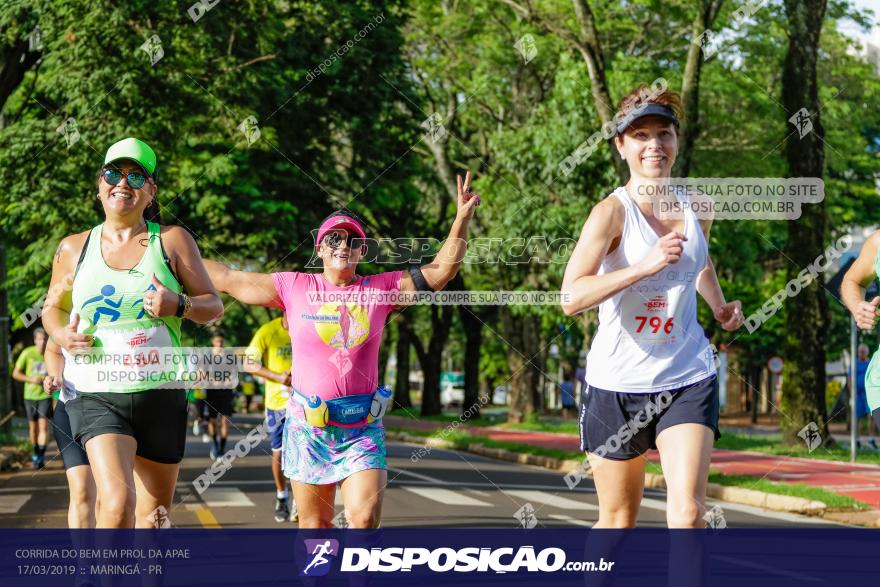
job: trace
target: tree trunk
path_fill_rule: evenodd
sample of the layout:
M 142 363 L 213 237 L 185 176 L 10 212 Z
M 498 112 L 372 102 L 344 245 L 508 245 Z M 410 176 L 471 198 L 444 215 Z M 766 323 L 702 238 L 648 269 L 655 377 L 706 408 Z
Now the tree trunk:
M 40 59 L 42 54 L 36 51 L 29 51 L 29 43 L 28 38 L 17 40 L 10 44 L 0 46 L 0 113 L 10 95 L 16 90 L 23 80 L 25 75 Z M 0 131 L 7 126 L 7 120 L 0 114 Z
M 615 113 L 614 102 L 611 96 L 605 72 L 604 56 L 597 29 L 594 15 L 587 0 L 572 0 L 573 6 L 579 29 L 580 41 L 577 48 L 587 67 L 593 101 L 603 125 L 613 121 Z M 629 176 L 628 167 L 622 159 L 614 146 L 612 137 L 608 142 L 615 168 L 621 181 L 625 182 Z
M 442 411 L 440 392 L 440 377 L 442 369 L 442 354 L 449 335 L 452 319 L 452 306 L 430 306 L 431 324 L 431 336 L 426 350 L 419 338 L 411 333 L 410 339 L 416 351 L 424 377 L 422 391 L 421 416 L 439 415 Z
M 487 403 L 494 404 L 496 400 L 495 395 L 496 383 L 495 385 L 496 379 L 490 376 L 486 376 L 484 380 L 484 387 L 487 399 Z
M 759 395 L 761 367 L 757 366 L 752 366 L 749 371 L 749 401 L 748 406 L 751 417 L 751 423 L 756 424 L 758 420 L 759 407 L 760 399 Z
M 422 363 L 423 378 L 422 401 L 420 414 L 423 416 L 438 415 L 442 413 L 442 405 L 440 395 L 440 377 L 442 369 L 442 362 L 441 357 L 436 357 L 431 354 L 429 360 Z
M 538 13 L 531 2 L 521 2 L 517 0 L 502 0 L 517 13 L 532 20 L 546 31 L 554 33 L 579 52 L 587 68 L 591 93 L 600 121 L 603 125 L 613 122 L 615 110 L 607 79 L 603 48 L 599 36 L 595 17 L 588 0 L 571 0 L 578 29 L 575 33 L 552 18 Z M 699 45 L 692 44 L 689 49 L 683 80 L 682 93 L 684 113 L 681 129 L 681 146 L 675 172 L 682 177 L 689 173 L 693 148 L 699 129 L 699 97 L 698 92 L 702 62 L 702 52 Z M 701 0 L 698 13 L 694 20 L 692 31 L 695 37 L 710 29 L 720 10 L 723 0 Z M 629 177 L 629 171 L 625 162 L 620 158 L 612 138 L 608 142 L 613 162 L 620 181 L 625 184 Z
M 482 321 L 476 316 L 471 308 L 466 306 L 457 306 L 461 320 L 465 336 L 464 371 L 464 396 L 462 410 L 462 415 L 465 420 L 479 419 L 481 406 L 480 395 L 479 369 L 480 363 L 480 351 L 482 343 Z
M 493 313 L 486 307 L 479 309 L 469 306 L 459 305 L 457 308 L 465 337 L 464 364 L 464 396 L 462 410 L 462 415 L 465 420 L 480 419 L 480 408 L 482 403 L 480 399 L 480 354 L 482 343 L 482 329 L 484 324 Z M 468 288 L 459 273 L 451 283 L 451 288 L 463 291 Z
M 684 110 L 680 128 L 681 137 L 679 150 L 673 174 L 678 177 L 687 177 L 690 169 L 694 145 L 700 129 L 699 92 L 700 79 L 703 62 L 703 51 L 700 45 L 692 42 L 689 47 L 688 56 L 683 77 L 681 94 Z M 692 24 L 692 33 L 694 39 L 711 29 L 724 0 L 701 0 L 698 13 Z
M 410 350 L 411 346 L 410 333 L 409 329 L 403 326 L 402 322 L 406 317 L 400 316 L 396 322 L 397 326 L 397 339 L 395 347 L 396 359 L 396 376 L 394 388 L 394 406 L 409 409 L 412 405 L 410 398 Z
M 830 440 L 827 427 L 825 355 L 826 331 L 828 320 L 827 302 L 820 277 L 802 289 L 801 293 L 786 302 L 786 335 L 783 348 L 785 358 L 781 423 L 785 441 L 789 443 L 802 443 L 797 434 L 807 426 L 815 426 L 821 438 Z M 826 0 L 784 0 L 789 24 L 789 44 L 782 75 L 782 100 L 787 120 L 805 109 L 805 117 L 787 125 L 795 124 L 794 131 L 788 135 L 786 151 L 790 177 L 822 177 L 824 168 L 823 131 L 820 119 L 816 68 L 820 35 L 826 7 Z M 803 205 L 801 218 L 788 223 L 788 235 L 785 254 L 789 261 L 786 278 L 796 280 L 798 272 L 823 253 L 826 230 L 826 214 L 823 203 Z
M 515 316 L 505 308 L 501 308 L 502 327 L 508 346 L 508 364 L 511 375 L 508 384 L 508 422 L 519 423 L 524 421 L 540 407 L 539 388 L 540 367 L 536 361 L 540 354 L 540 317 L 526 315 Z

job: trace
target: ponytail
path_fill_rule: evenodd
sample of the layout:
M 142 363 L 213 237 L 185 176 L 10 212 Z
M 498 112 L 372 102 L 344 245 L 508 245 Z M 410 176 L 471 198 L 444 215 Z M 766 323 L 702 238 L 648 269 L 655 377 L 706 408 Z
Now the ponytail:
M 148 222 L 161 223 L 160 212 L 160 206 L 158 200 L 156 196 L 154 196 L 153 200 L 144 211 L 144 220 Z

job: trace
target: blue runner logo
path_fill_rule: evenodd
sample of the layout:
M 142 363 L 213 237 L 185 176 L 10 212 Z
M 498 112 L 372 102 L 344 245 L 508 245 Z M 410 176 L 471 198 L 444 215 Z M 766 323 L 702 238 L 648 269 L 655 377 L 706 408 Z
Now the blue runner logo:
M 300 576 L 308 576 L 312 577 L 325 575 L 329 572 L 331 560 L 339 554 L 339 545 L 338 540 L 332 539 L 305 539 L 306 552 L 309 556 L 309 561 L 306 566 L 300 574 Z

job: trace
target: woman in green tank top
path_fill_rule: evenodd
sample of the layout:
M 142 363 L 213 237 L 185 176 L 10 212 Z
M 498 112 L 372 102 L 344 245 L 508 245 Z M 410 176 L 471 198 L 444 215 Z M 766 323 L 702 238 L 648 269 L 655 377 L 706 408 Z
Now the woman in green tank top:
M 876 296 L 869 301 L 865 300 L 866 288 L 872 281 L 880 277 L 880 231 L 875 231 L 865 242 L 858 257 L 844 276 L 841 285 L 841 299 L 851 313 L 859 329 L 867 331 L 874 331 L 880 314 L 880 296 Z M 880 425 L 880 348 L 873 356 L 868 366 L 865 378 L 865 387 L 868 406 L 874 421 Z
M 180 348 L 180 324 L 183 317 L 202 324 L 222 317 L 224 307 L 206 273 L 195 241 L 182 227 L 157 225 L 158 211 L 155 154 L 147 144 L 130 137 L 111 145 L 97 179 L 97 192 L 106 220 L 91 230 L 65 237 L 58 246 L 43 314 L 43 324 L 65 355 L 64 379 L 78 394 L 67 405 L 75 440 L 85 446 L 97 486 L 98 501 L 97 528 L 149 527 L 166 526 L 185 444 L 186 426 L 186 395 L 172 359 Z

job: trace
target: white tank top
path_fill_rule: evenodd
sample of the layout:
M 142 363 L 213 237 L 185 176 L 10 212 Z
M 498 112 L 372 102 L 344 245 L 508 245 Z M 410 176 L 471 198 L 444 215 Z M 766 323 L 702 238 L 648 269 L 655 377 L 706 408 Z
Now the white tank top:
M 656 274 L 635 283 L 599 304 L 599 328 L 592 342 L 587 359 L 586 380 L 590 386 L 617 392 L 657 392 L 682 387 L 710 377 L 716 373 L 713 353 L 703 330 L 697 319 L 696 279 L 708 261 L 708 246 L 698 221 L 691 210 L 686 208 L 684 233 L 686 237 L 681 258 Z M 625 188 L 620 187 L 610 194 L 621 202 L 626 213 L 620 245 L 604 259 L 597 274 L 605 274 L 630 266 L 644 259 L 656 244 L 659 238 Z

